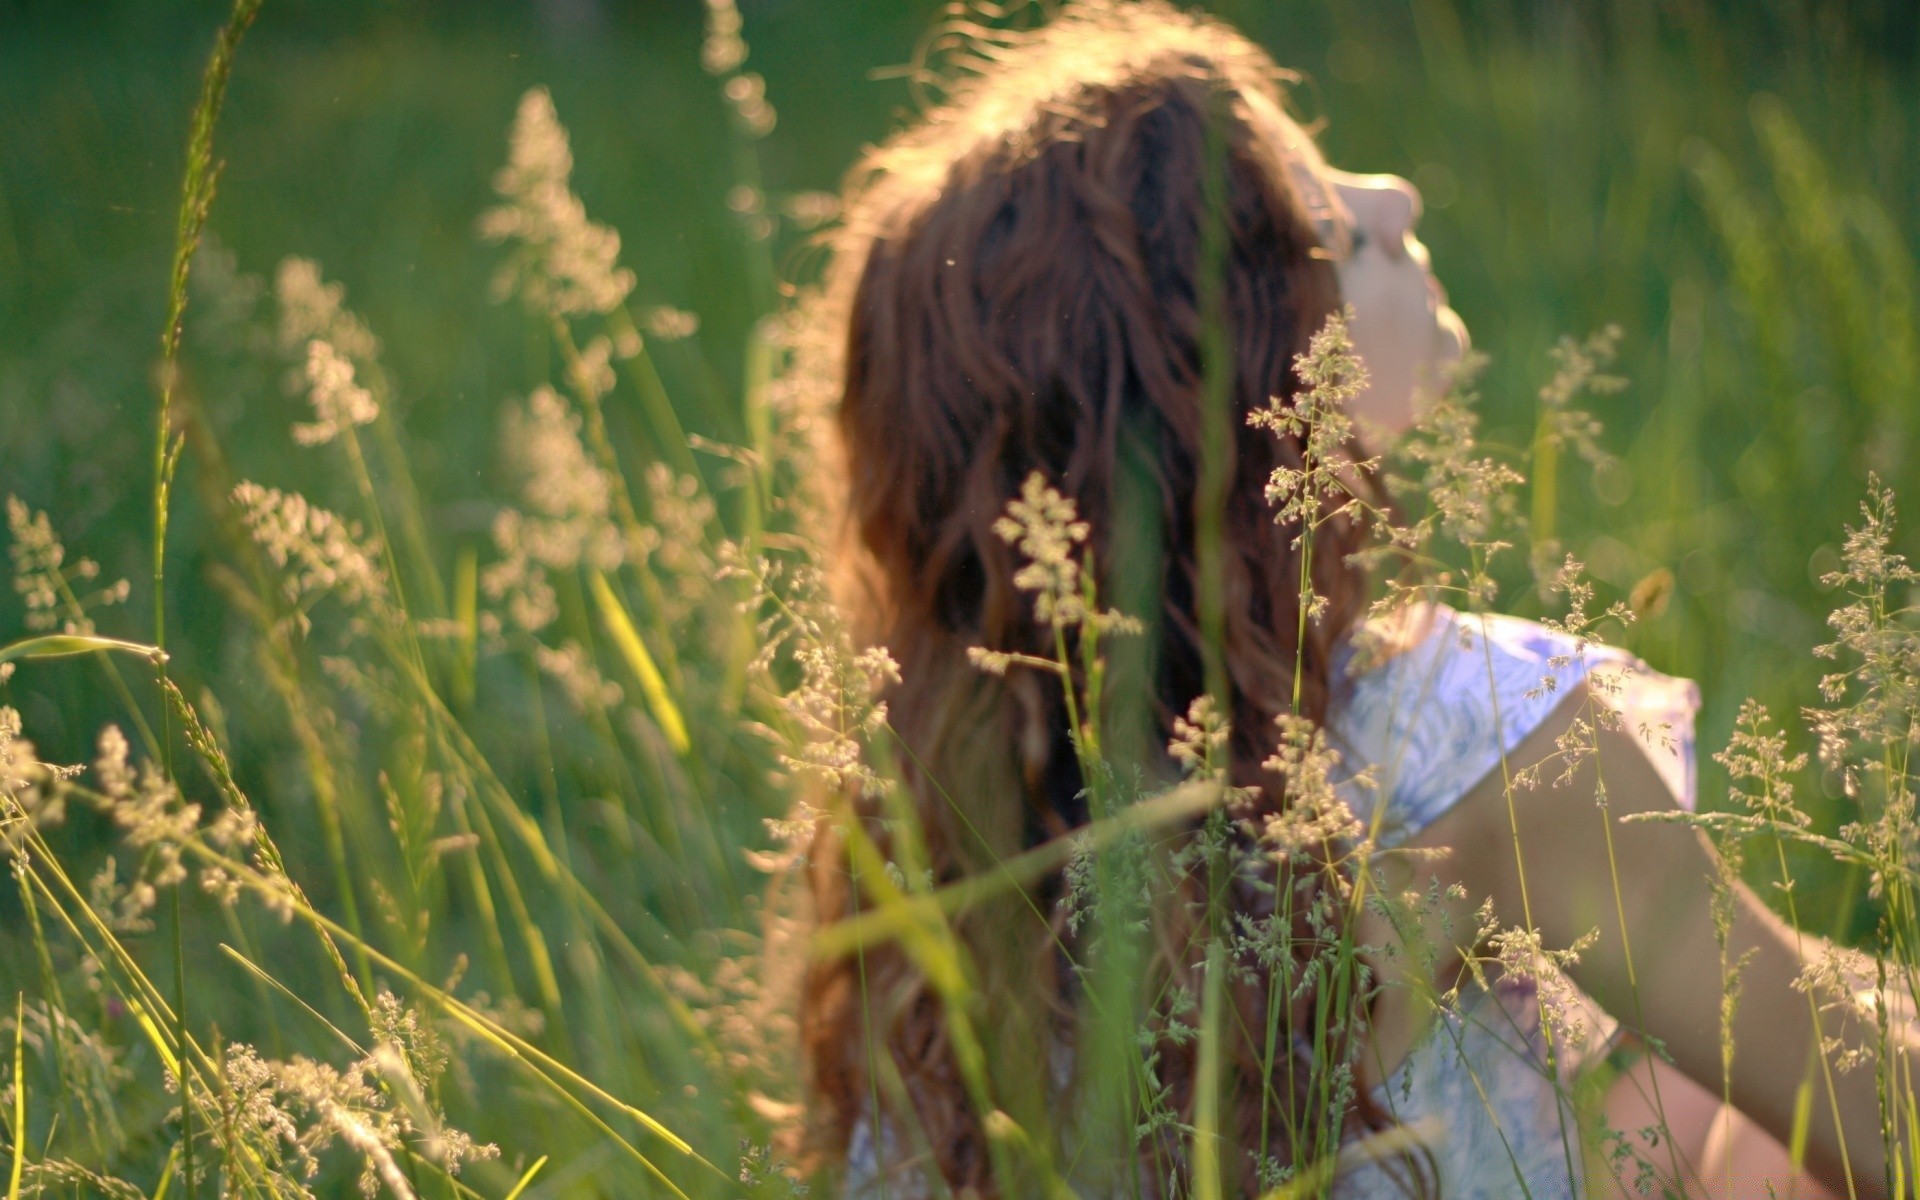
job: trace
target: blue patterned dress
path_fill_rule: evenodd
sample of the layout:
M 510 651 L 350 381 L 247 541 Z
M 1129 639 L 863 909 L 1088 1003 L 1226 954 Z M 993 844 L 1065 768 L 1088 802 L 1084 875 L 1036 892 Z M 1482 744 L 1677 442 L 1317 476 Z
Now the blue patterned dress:
M 1660 675 L 1621 650 L 1589 644 L 1536 623 L 1513 618 L 1465 616 L 1442 606 L 1419 606 L 1396 620 L 1388 649 L 1362 670 L 1352 650 L 1342 652 L 1328 734 L 1351 768 L 1370 767 L 1371 787 L 1342 787 L 1359 819 L 1370 822 L 1384 847 L 1416 836 L 1492 772 L 1583 681 L 1621 716 L 1680 805 L 1694 804 L 1693 716 L 1699 701 L 1694 683 Z M 1466 985 L 1457 1005 L 1438 1016 L 1398 1069 L 1375 1090 L 1374 1097 L 1424 1147 L 1445 1200 L 1575 1200 L 1584 1195 L 1579 1134 L 1565 1096 L 1569 1074 L 1606 1046 L 1612 1024 L 1589 1005 L 1583 1045 L 1559 1053 L 1557 1073 L 1548 1067 L 1535 984 L 1503 979 L 1486 990 Z M 847 1196 L 915 1200 L 934 1193 L 923 1173 L 900 1160 L 894 1131 L 863 1120 L 855 1128 L 848 1155 Z M 1381 1200 L 1406 1194 L 1398 1170 L 1355 1153 L 1333 1186 L 1337 1200 Z M 1552 802 L 1544 791 L 1522 794 L 1516 802 Z
M 1372 765 L 1374 787 L 1345 789 L 1359 818 L 1374 821 L 1383 846 L 1406 841 L 1444 814 L 1534 731 L 1581 681 L 1619 714 L 1679 804 L 1692 809 L 1695 795 L 1693 717 L 1700 701 L 1693 682 L 1660 675 L 1621 650 L 1589 644 L 1532 622 L 1502 616 L 1471 617 L 1438 606 L 1410 612 L 1397 654 L 1356 676 L 1330 718 L 1330 732 L 1349 763 Z M 1549 1070 L 1535 984 L 1503 979 L 1486 991 L 1468 986 L 1456 1008 L 1442 1015 L 1374 1097 L 1406 1127 L 1423 1132 L 1443 1198 L 1485 1200 L 1526 1195 L 1538 1200 L 1572 1200 L 1582 1195 L 1580 1135 L 1565 1096 L 1570 1075 L 1606 1047 L 1612 1023 L 1587 1004 L 1584 1044 L 1559 1047 L 1557 1070 Z M 1380 1166 L 1364 1162 L 1343 1173 L 1334 1194 L 1342 1200 L 1365 1200 L 1402 1194 Z M 1516 803 L 1553 803 L 1550 790 L 1518 794 Z

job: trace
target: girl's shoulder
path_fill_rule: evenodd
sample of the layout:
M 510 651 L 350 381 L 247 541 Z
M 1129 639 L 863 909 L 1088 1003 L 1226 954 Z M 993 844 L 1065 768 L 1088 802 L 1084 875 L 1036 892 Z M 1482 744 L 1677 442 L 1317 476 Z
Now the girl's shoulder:
M 1334 701 L 1327 724 L 1351 777 L 1344 788 L 1349 802 L 1363 819 L 1377 818 L 1377 831 L 1386 844 L 1411 837 L 1438 818 L 1492 771 L 1579 686 L 1612 712 L 1592 714 L 1595 720 L 1618 715 L 1622 726 L 1640 743 L 1678 803 L 1690 809 L 1694 802 L 1693 718 L 1700 699 L 1693 681 L 1662 675 L 1625 651 L 1541 623 L 1507 616 L 1461 614 L 1443 605 L 1415 604 L 1363 626 L 1336 658 Z

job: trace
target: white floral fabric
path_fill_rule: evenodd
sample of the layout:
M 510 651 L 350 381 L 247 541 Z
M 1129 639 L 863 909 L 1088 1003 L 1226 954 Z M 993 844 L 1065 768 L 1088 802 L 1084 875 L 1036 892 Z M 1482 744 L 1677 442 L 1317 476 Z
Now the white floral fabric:
M 1373 821 L 1383 845 L 1410 839 L 1450 809 L 1542 723 L 1580 681 L 1589 680 L 1596 695 L 1619 713 L 1678 802 L 1691 810 L 1695 797 L 1693 718 L 1700 699 L 1693 681 L 1663 676 L 1622 650 L 1581 640 L 1534 622 L 1506 616 L 1468 616 L 1442 606 L 1420 605 L 1400 615 L 1391 631 L 1378 631 L 1385 657 L 1355 676 L 1347 668 L 1359 660 L 1350 646 L 1336 660 L 1336 702 L 1328 721 L 1330 734 L 1350 768 L 1371 768 L 1372 786 L 1346 785 L 1343 793 L 1362 821 Z
M 1537 623 L 1504 616 L 1468 616 L 1441 606 L 1420 606 L 1401 615 L 1390 628 L 1371 628 L 1375 661 L 1356 673 L 1346 669 L 1363 661 L 1353 649 L 1343 651 L 1329 731 L 1352 772 L 1369 771 L 1370 787 L 1350 780 L 1341 788 L 1349 803 L 1386 846 L 1410 839 L 1447 812 L 1506 758 L 1584 680 L 1598 699 L 1618 712 L 1677 802 L 1690 810 L 1695 802 L 1694 716 L 1700 701 L 1695 683 L 1659 674 L 1623 650 L 1590 643 Z M 1538 1200 L 1575 1200 L 1585 1194 L 1580 1133 L 1566 1095 L 1579 1066 L 1605 1048 L 1615 1026 L 1588 1001 L 1583 1046 L 1561 1046 L 1550 1066 L 1535 985 L 1510 979 L 1495 981 L 1490 992 L 1468 987 L 1454 1010 L 1438 1015 L 1431 1030 L 1373 1096 L 1404 1127 L 1417 1132 L 1440 1196 L 1453 1200 L 1495 1200 L 1524 1194 Z M 1343 1173 L 1334 1191 L 1338 1200 L 1372 1200 L 1406 1194 L 1393 1163 L 1364 1162 Z M 1517 796 L 1518 803 L 1551 803 L 1551 792 Z

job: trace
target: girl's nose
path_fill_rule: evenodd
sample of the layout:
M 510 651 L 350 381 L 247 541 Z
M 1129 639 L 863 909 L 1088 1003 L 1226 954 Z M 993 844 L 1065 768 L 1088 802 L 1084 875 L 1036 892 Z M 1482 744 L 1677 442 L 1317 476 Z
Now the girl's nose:
M 1409 237 L 1420 219 L 1423 205 L 1419 192 L 1410 181 L 1396 175 L 1349 175 L 1339 181 L 1339 189 L 1356 225 L 1390 255 L 1407 253 Z

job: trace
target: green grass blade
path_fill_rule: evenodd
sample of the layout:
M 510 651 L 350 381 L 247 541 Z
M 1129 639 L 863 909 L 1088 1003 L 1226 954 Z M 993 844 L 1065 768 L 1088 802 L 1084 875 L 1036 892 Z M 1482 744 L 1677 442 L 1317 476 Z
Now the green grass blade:
M 166 1162 L 162 1169 L 160 1181 L 151 1200 L 165 1200 L 169 1193 L 175 1169 L 178 1162 L 179 1153 L 177 1144 L 170 1149 Z
M 1221 939 L 1217 936 L 1209 940 L 1204 982 L 1195 1091 L 1195 1129 L 1193 1137 L 1193 1195 L 1200 1200 L 1218 1200 L 1223 1197 L 1220 1134 L 1220 1081 L 1223 1023 L 1225 958 Z
M 505 1198 L 505 1200 L 517 1200 L 530 1184 L 534 1177 L 545 1165 L 548 1161 L 548 1156 L 543 1155 L 533 1162 Z
M 1131 805 L 1115 816 L 1089 824 L 1068 837 L 1057 838 L 999 863 L 995 870 L 969 877 L 930 892 L 902 894 L 890 903 L 880 903 L 857 916 L 825 925 L 814 934 L 812 948 L 814 954 L 827 957 L 849 954 L 866 945 L 907 935 L 1010 889 L 1028 885 L 1061 868 L 1082 847 L 1095 851 L 1129 831 L 1165 828 L 1195 818 L 1219 803 L 1222 794 L 1216 784 L 1197 780 L 1160 796 Z M 886 886 L 884 874 L 874 885 L 877 890 Z
M 0 648 L 0 664 L 17 661 L 68 657 L 97 652 L 113 651 L 142 657 L 155 662 L 165 662 L 167 655 L 156 646 L 100 636 L 73 634 L 54 634 L 22 639 Z
M 670 744 L 678 754 L 685 755 L 692 749 L 686 723 L 662 675 L 622 602 L 603 573 L 595 572 L 590 577 L 591 588 L 608 632 L 640 683 L 648 708 Z
M 24 1055 L 24 992 L 16 995 L 16 1023 L 13 1065 L 14 1095 L 12 1165 L 9 1185 L 8 1200 L 19 1200 L 26 1154 Z

